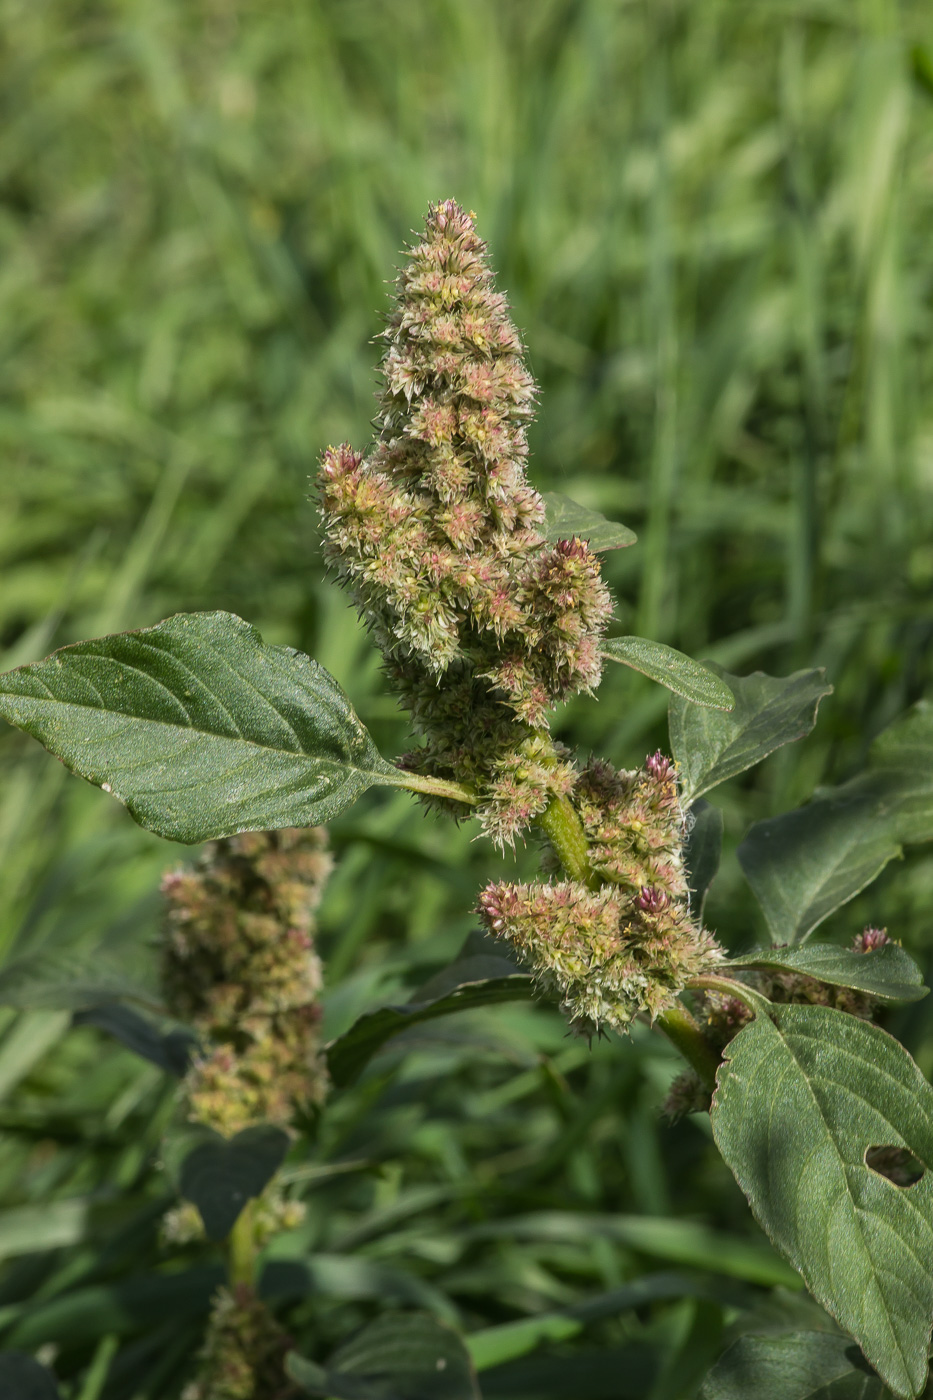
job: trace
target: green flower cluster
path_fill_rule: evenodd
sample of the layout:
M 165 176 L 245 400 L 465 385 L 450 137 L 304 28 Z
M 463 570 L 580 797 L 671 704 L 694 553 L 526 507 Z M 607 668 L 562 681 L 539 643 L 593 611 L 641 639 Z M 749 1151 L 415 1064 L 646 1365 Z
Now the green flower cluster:
M 163 983 L 168 1009 L 197 1030 L 201 1048 L 183 1086 L 188 1116 L 228 1136 L 253 1123 L 263 1121 L 288 1126 L 299 1111 L 323 1101 L 329 1085 L 320 1046 L 321 965 L 312 945 L 313 915 L 332 865 L 323 828 L 245 834 L 210 843 L 196 868 L 168 873 L 162 882 L 168 908 L 162 958 Z
M 547 738 L 549 710 L 558 702 L 597 685 L 601 675 L 600 640 L 612 608 L 596 559 L 578 538 L 547 544 L 542 533 L 545 505 L 525 479 L 526 425 L 533 415 L 535 386 L 522 361 L 519 335 L 509 318 L 506 301 L 494 288 L 485 246 L 476 234 L 473 216 L 448 200 L 430 209 L 424 233 L 398 277 L 397 302 L 388 319 L 377 442 L 367 457 L 345 445 L 325 451 L 318 479 L 327 557 L 351 592 L 385 659 L 386 670 L 424 743 L 403 761 L 411 771 L 469 784 L 480 798 L 479 817 L 497 843 L 508 843 L 573 779 Z
M 283 1362 L 291 1340 L 252 1289 L 239 1284 L 232 1291 L 222 1287 L 214 1297 L 197 1379 L 189 1384 L 182 1393 L 182 1400 L 288 1400 L 298 1394 L 296 1388 L 284 1379 Z
M 672 1006 L 689 978 L 721 962 L 722 953 L 711 934 L 695 926 L 690 916 L 682 854 L 687 825 L 678 799 L 674 764 L 657 753 L 637 772 L 617 772 L 604 762 L 591 763 L 572 790 L 571 799 L 589 842 L 595 889 L 579 881 L 489 885 L 480 896 L 479 910 L 489 930 L 510 942 L 535 971 L 542 986 L 558 996 L 573 1025 L 583 1034 L 592 1034 L 605 1025 L 623 1032 L 639 1011 L 653 1017 Z

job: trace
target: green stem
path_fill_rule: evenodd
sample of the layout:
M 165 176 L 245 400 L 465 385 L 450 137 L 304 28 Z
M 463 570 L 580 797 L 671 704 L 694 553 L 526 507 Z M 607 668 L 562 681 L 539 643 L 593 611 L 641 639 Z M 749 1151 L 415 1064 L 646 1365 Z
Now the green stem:
M 470 805 L 477 805 L 479 800 L 476 794 L 467 786 L 451 781 L 418 775 L 399 770 L 391 780 L 392 784 L 400 788 L 460 802 Z
M 703 1034 L 701 1029 L 686 1007 L 678 1005 L 658 1014 L 657 1022 L 666 1035 L 698 1075 L 706 1088 L 713 1091 L 716 1084 L 716 1073 L 719 1062 L 718 1057 Z
M 254 1223 L 255 1200 L 250 1200 L 242 1210 L 231 1231 L 228 1241 L 228 1275 L 231 1286 L 243 1285 L 254 1286 L 256 1269 L 256 1245 Z
M 549 838 L 565 871 L 570 878 L 584 883 L 593 890 L 598 890 L 601 882 L 589 859 L 587 839 L 577 813 L 566 796 L 553 796 L 544 811 L 537 819 L 537 823 Z

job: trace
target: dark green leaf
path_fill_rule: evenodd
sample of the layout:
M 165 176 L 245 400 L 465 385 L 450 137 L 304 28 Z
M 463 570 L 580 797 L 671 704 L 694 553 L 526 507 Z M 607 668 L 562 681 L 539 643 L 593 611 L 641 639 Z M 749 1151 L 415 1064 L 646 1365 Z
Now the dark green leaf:
M 721 856 L 723 829 L 723 812 L 701 799 L 689 809 L 694 822 L 688 834 L 684 855 L 691 912 L 697 920 L 702 921 L 705 902 L 709 887 L 718 870 Z
M 180 614 L 152 628 L 108 637 L 64 648 L 43 661 L 0 677 L 0 715 L 33 735 L 73 771 L 117 797 L 141 825 L 171 839 L 190 843 L 247 830 L 310 825 L 331 820 L 373 784 L 394 784 L 400 776 L 380 755 L 338 683 L 315 661 L 289 648 L 265 645 L 257 630 L 232 614 Z
M 74 1014 L 73 1025 L 91 1025 L 111 1035 L 130 1050 L 167 1072 L 180 1078 L 185 1075 L 189 1067 L 196 1040 L 192 1033 L 179 1028 L 166 1032 L 127 1006 L 112 1005 L 90 1009 Z
M 150 989 L 128 977 L 120 967 L 110 967 L 98 957 L 91 961 L 60 950 L 28 954 L 10 961 L 0 969 L 0 1005 L 29 1009 L 82 1010 L 125 1001 L 134 1001 L 154 1008 L 155 999 Z
M 23 1352 L 9 1351 L 0 1355 L 0 1395 L 7 1400 L 60 1400 L 60 1393 L 54 1378 L 48 1370 L 31 1356 Z
M 626 665 L 649 677 L 692 704 L 730 712 L 735 707 L 735 699 L 729 687 L 712 670 L 664 644 L 637 637 L 623 637 L 606 640 L 602 646 L 602 656 Z
M 176 1173 L 181 1194 L 198 1208 L 209 1240 L 217 1241 L 226 1238 L 249 1199 L 258 1196 L 284 1160 L 289 1142 L 287 1134 L 279 1128 L 266 1124 L 250 1126 L 228 1140 L 206 1128 L 193 1129 L 183 1134 L 171 1147 L 171 1155 L 178 1160 Z
M 813 729 L 820 700 L 833 689 L 825 681 L 825 672 L 819 669 L 798 672 L 786 678 L 774 678 L 758 672 L 746 677 L 735 677 L 712 663 L 706 665 L 725 680 L 735 697 L 735 709 L 729 714 L 698 708 L 674 697 L 668 710 L 672 750 L 679 764 L 684 799 L 688 804 L 710 789 L 763 760 L 771 752 L 786 743 L 802 738 Z
M 811 1293 L 857 1341 L 886 1384 L 899 1395 L 919 1396 L 927 1381 L 927 1356 L 933 1312 L 933 1122 L 933 1091 L 904 1048 L 879 1028 L 838 1011 L 816 1006 L 774 1005 L 768 1014 L 761 1013 L 727 1045 L 711 1112 L 715 1142 L 749 1200 L 758 1222 L 802 1275 Z M 866 1154 L 872 1146 L 907 1150 L 927 1169 L 921 1180 L 902 1188 L 866 1165 Z
M 335 1086 L 341 1088 L 353 1083 L 365 1066 L 382 1045 L 393 1036 L 418 1024 L 459 1011 L 503 1002 L 531 998 L 534 982 L 530 975 L 517 970 L 509 974 L 470 981 L 470 975 L 480 966 L 476 959 L 465 959 L 463 967 L 452 966 L 458 979 L 453 989 L 437 999 L 381 1007 L 360 1017 L 346 1033 L 330 1043 L 327 1049 L 329 1073 Z M 481 959 L 483 971 L 489 965 Z M 447 983 L 447 972 L 441 975 Z
M 911 957 L 898 945 L 890 943 L 864 953 L 827 944 L 813 944 L 797 947 L 763 949 L 731 960 L 731 967 L 764 968 L 800 973 L 827 983 L 861 991 L 881 1001 L 910 1002 L 922 999 L 930 990 L 923 984 L 921 971 Z
M 546 517 L 543 532 L 545 539 L 551 544 L 576 536 L 587 541 L 591 550 L 597 552 L 627 547 L 635 543 L 637 536 L 629 528 L 608 520 L 599 513 L 579 505 L 571 499 L 559 493 L 542 493 L 546 508 Z
M 898 838 L 906 844 L 933 841 L 933 705 L 928 701 L 920 701 L 904 716 L 881 733 L 872 744 L 869 755 L 869 770 L 886 776 L 889 792 L 896 793 L 896 808 L 893 819 Z
M 826 791 L 805 807 L 753 825 L 736 852 L 743 870 L 760 904 L 775 942 L 803 941 L 825 919 L 874 880 L 888 862 L 902 854 L 894 833 L 891 813 L 897 802 L 886 774 L 865 774 L 838 788 Z
M 703 1383 L 697 1400 L 750 1400 L 758 1395 L 764 1400 L 890 1400 L 891 1393 L 866 1364 L 857 1346 L 847 1337 L 825 1332 L 797 1332 L 776 1336 L 744 1336 L 733 1344 L 717 1362 Z
M 291 1352 L 286 1360 L 286 1372 L 307 1394 L 341 1400 L 481 1400 L 468 1350 L 456 1331 L 428 1314 L 383 1314 L 331 1357 L 326 1370 Z

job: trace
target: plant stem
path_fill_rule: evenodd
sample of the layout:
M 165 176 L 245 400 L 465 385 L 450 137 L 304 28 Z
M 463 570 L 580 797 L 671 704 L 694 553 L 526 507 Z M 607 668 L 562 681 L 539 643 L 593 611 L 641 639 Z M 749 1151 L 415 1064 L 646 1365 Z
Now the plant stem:
M 684 1006 L 678 1005 L 660 1013 L 657 1017 L 657 1023 L 700 1078 L 706 1088 L 712 1091 L 715 1087 L 718 1057 L 706 1039 L 694 1018 Z
M 413 791 L 460 802 L 470 805 L 477 805 L 479 799 L 471 789 L 464 785 L 451 781 L 399 771 L 391 780 L 393 786 Z
M 600 881 L 589 860 L 587 840 L 578 816 L 567 796 L 553 796 L 543 813 L 537 819 L 537 823 L 549 838 L 565 871 L 570 878 L 584 883 L 590 888 L 596 890 L 600 888 Z
M 244 1285 L 252 1287 L 255 1283 L 256 1245 L 254 1229 L 254 1218 L 255 1200 L 250 1200 L 242 1210 L 231 1231 L 228 1241 L 228 1275 L 231 1286 Z

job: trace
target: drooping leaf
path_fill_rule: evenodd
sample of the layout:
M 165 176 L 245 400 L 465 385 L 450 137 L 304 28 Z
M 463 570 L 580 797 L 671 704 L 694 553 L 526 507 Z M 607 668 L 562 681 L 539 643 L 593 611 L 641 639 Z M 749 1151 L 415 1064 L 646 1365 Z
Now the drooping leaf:
M 10 1400 L 60 1400 L 60 1392 L 52 1374 L 32 1356 L 20 1351 L 8 1351 L 0 1354 L 0 1394 Z
M 474 1369 L 464 1342 L 452 1328 L 426 1313 L 384 1314 L 362 1330 L 351 1342 L 337 1350 L 324 1369 L 292 1352 L 286 1359 L 286 1372 L 306 1394 L 338 1400 L 481 1400 Z
M 656 681 L 691 704 L 730 712 L 735 706 L 735 699 L 730 688 L 712 670 L 664 644 L 637 637 L 611 638 L 602 644 L 602 655 L 630 667 Z
M 169 1145 L 167 1156 L 171 1157 L 181 1194 L 198 1208 L 209 1240 L 219 1241 L 227 1236 L 248 1200 L 259 1195 L 284 1160 L 289 1141 L 285 1131 L 268 1124 L 260 1124 L 246 1128 L 228 1140 L 204 1126 L 187 1130 Z
M 635 543 L 637 538 L 634 532 L 623 525 L 610 521 L 597 512 L 579 505 L 571 499 L 559 493 L 542 493 L 546 508 L 546 515 L 543 533 L 545 539 L 551 544 L 576 536 L 587 541 L 593 553 L 627 547 Z
M 702 799 L 693 804 L 690 812 L 693 822 L 688 834 L 684 854 L 688 889 L 690 893 L 690 909 L 696 919 L 702 921 L 706 895 L 720 865 L 723 831 L 723 816 L 720 810 Z
M 395 784 L 402 776 L 384 760 L 335 679 L 312 659 L 290 648 L 264 645 L 258 630 L 230 613 L 181 614 L 144 631 L 119 634 L 66 647 L 44 660 L 0 676 L 0 716 L 31 733 L 74 772 L 116 796 L 141 825 L 165 837 L 190 843 L 247 830 L 310 825 L 329 821 L 374 784 Z
M 762 908 L 775 941 L 802 941 L 827 917 L 871 883 L 891 860 L 901 855 L 902 844 L 933 840 L 933 707 L 923 701 L 879 735 L 870 748 L 867 770 L 843 785 L 821 791 L 809 805 L 753 825 L 737 851 L 741 866 Z
M 768 1014 L 762 1012 L 727 1045 L 711 1113 L 715 1142 L 749 1200 L 759 1224 L 802 1275 L 811 1293 L 856 1340 L 885 1383 L 899 1396 L 917 1397 L 926 1385 L 933 1304 L 933 1124 L 933 1091 L 905 1049 L 879 1028 L 831 1008 L 773 1004 Z M 926 1169 L 921 1179 L 909 1187 L 899 1186 L 866 1164 L 866 1155 L 873 1146 L 906 1150 Z
M 820 699 L 831 692 L 822 669 L 801 671 L 785 678 L 774 678 L 758 672 L 746 677 L 735 677 L 712 663 L 706 665 L 724 680 L 734 695 L 736 705 L 730 714 L 699 708 L 675 696 L 668 707 L 671 744 L 680 768 L 682 790 L 685 802 L 690 803 L 710 789 L 759 762 L 783 744 L 802 738 L 813 729 Z
M 75 1014 L 72 1021 L 75 1026 L 90 1025 L 106 1032 L 136 1054 L 154 1064 L 166 1072 L 180 1078 L 187 1073 L 197 1040 L 191 1032 L 178 1028 L 166 1032 L 130 1007 L 119 1005 L 93 1007 Z
M 152 990 L 129 977 L 124 970 L 97 957 L 91 960 L 60 950 L 35 952 L 13 959 L 0 968 L 0 1005 L 29 1009 L 70 1010 L 77 1011 L 131 1000 L 157 1010 Z
M 456 964 L 458 980 L 455 986 L 437 999 L 381 1007 L 360 1017 L 344 1034 L 331 1042 L 327 1048 L 328 1067 L 332 1083 L 340 1089 L 353 1083 L 372 1057 L 391 1037 L 414 1026 L 458 1011 L 515 1000 L 530 999 L 533 989 L 532 975 L 517 970 L 492 977 L 480 976 L 478 980 L 469 980 L 479 971 L 488 972 L 488 962 L 481 959 L 465 959 L 462 968 Z
M 749 1400 L 756 1395 L 768 1400 L 891 1400 L 891 1393 L 867 1365 L 859 1349 L 850 1338 L 827 1332 L 796 1332 L 777 1336 L 746 1336 L 733 1343 L 708 1374 L 700 1390 L 698 1400 Z
M 921 969 L 903 949 L 892 942 L 862 954 L 834 945 L 813 943 L 802 946 L 762 949 L 729 960 L 732 967 L 762 968 L 799 973 L 827 983 L 861 991 L 880 1001 L 893 1002 L 910 1002 L 922 999 L 930 990 L 923 985 Z

